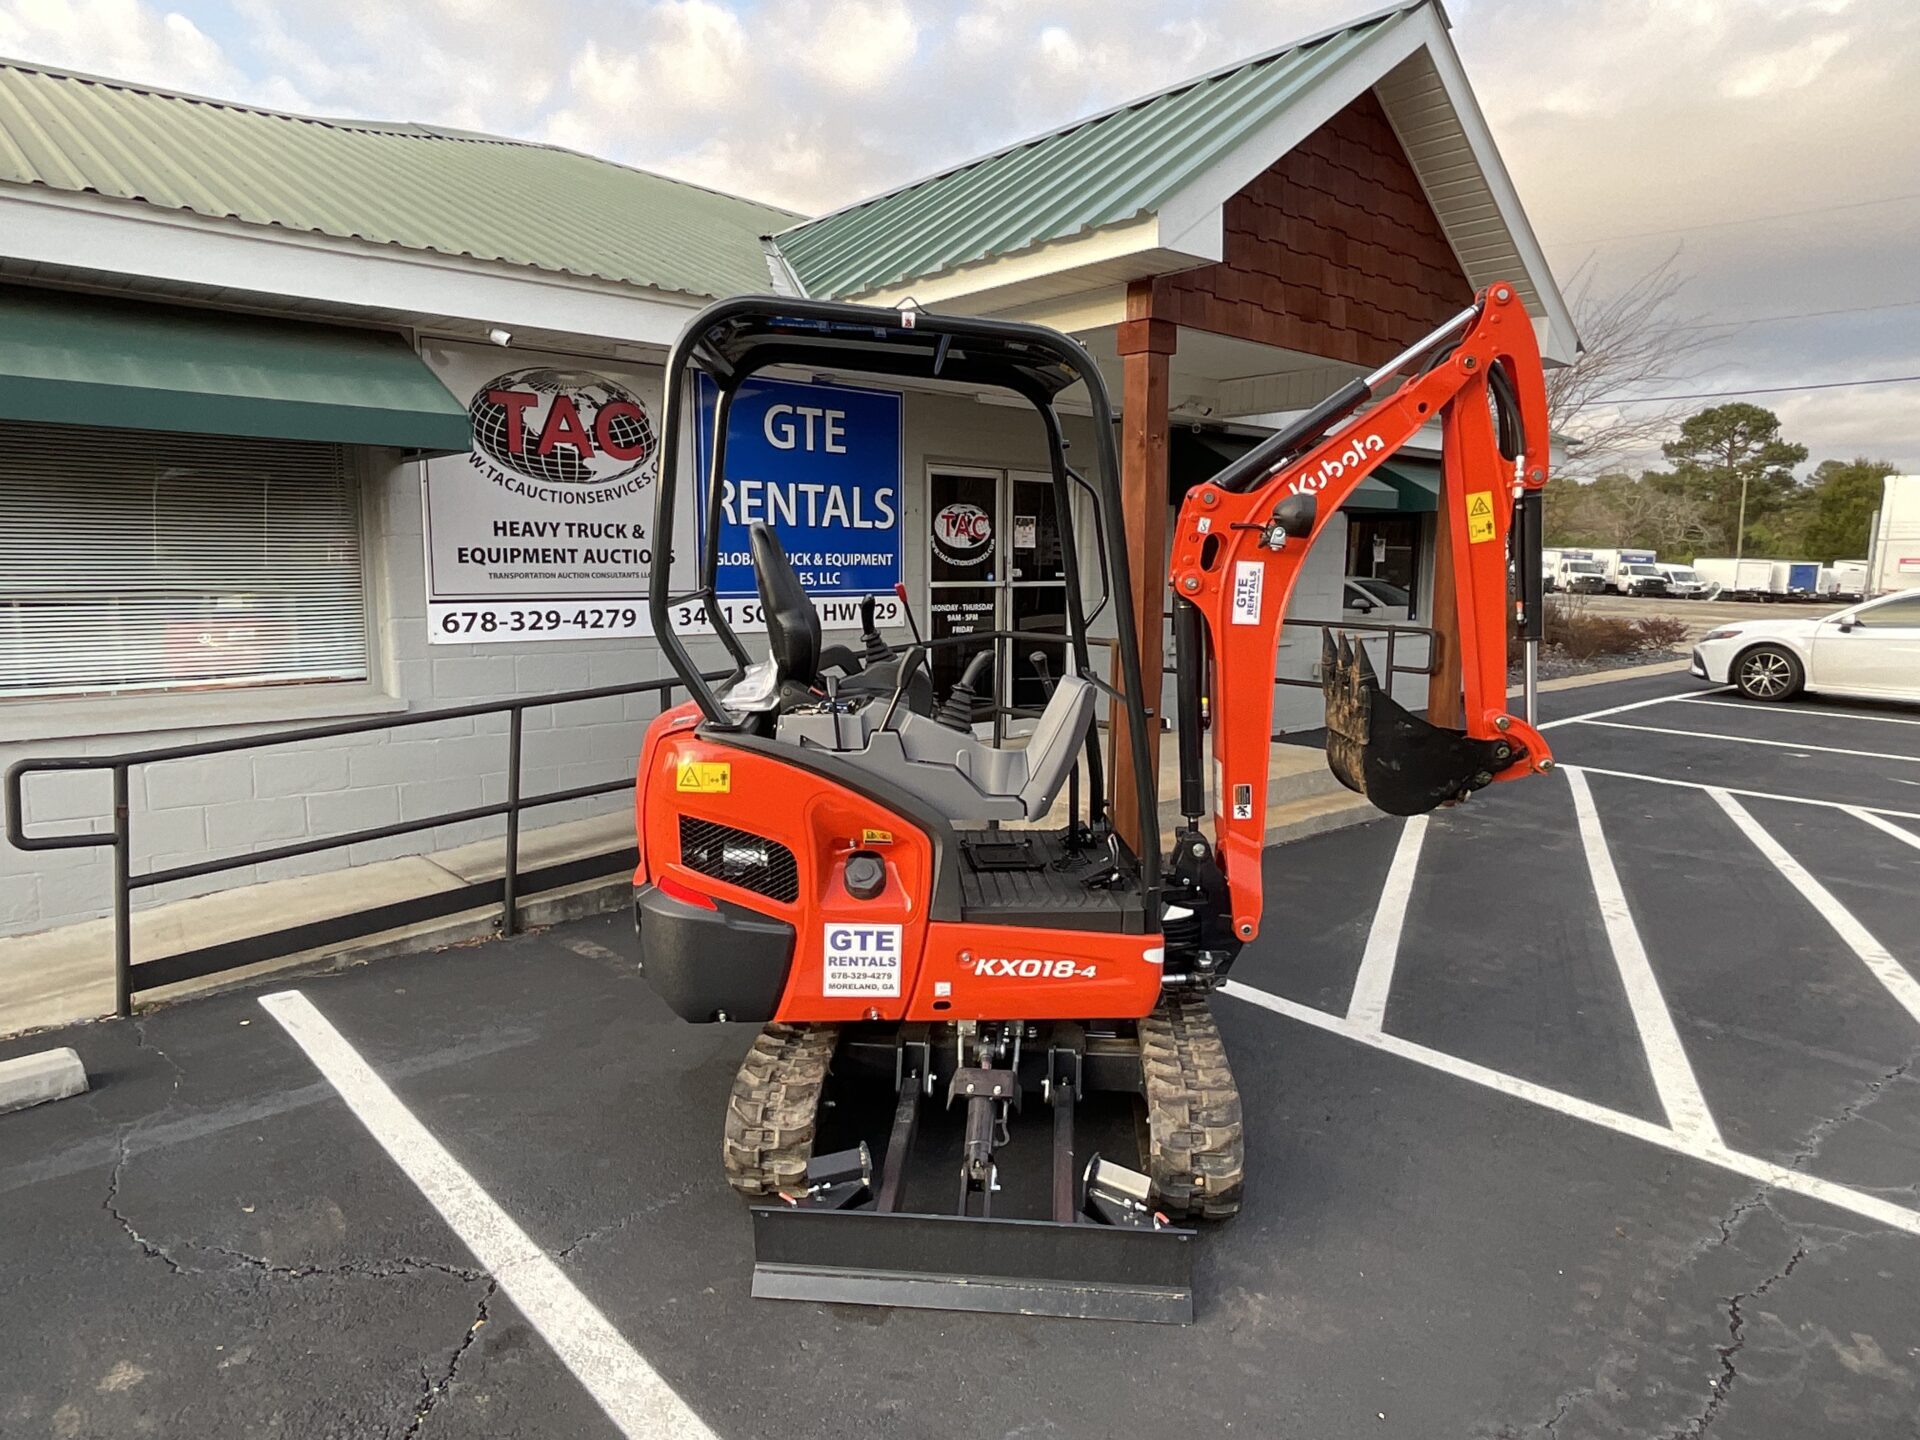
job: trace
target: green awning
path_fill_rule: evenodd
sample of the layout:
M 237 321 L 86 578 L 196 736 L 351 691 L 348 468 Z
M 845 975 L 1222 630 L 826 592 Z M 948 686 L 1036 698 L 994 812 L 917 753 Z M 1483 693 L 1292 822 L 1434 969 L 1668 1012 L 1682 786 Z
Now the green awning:
M 467 411 L 404 341 L 391 334 L 50 291 L 0 287 L 0 419 L 113 428 L 246 436 L 397 448 L 426 453 L 458 453 L 471 445 Z
M 1438 511 L 1438 499 L 1442 482 L 1442 467 L 1440 462 L 1400 454 L 1378 468 L 1374 475 L 1397 493 L 1398 503 L 1394 508 L 1403 513 L 1432 513 Z

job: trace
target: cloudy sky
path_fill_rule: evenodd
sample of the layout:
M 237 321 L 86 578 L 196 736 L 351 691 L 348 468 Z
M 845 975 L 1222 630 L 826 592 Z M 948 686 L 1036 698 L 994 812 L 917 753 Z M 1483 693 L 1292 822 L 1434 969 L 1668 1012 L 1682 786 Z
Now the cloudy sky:
M 0 53 L 312 113 L 420 120 L 557 142 L 810 212 L 824 209 L 1370 9 L 1368 0 L 531 0 L 0 0 Z M 1675 317 L 1709 338 L 1674 391 L 1696 392 L 1920 374 L 1920 7 L 1911 0 L 1447 0 L 1456 41 L 1537 230 L 1562 280 L 1591 263 L 1602 289 L 1627 283 L 1673 251 L 1686 282 Z M 1866 453 L 1920 471 L 1920 383 L 1757 395 L 1818 458 Z

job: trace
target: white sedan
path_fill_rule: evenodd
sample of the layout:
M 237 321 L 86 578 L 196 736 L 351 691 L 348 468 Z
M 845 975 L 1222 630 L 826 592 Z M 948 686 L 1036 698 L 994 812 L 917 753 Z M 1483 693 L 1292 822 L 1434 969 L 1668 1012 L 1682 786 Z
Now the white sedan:
M 1714 683 L 1729 684 L 1755 700 L 1782 701 L 1804 690 L 1845 696 L 1920 702 L 1920 589 L 1886 596 L 1818 618 L 1762 619 L 1740 622 L 1710 631 L 1692 651 L 1691 673 Z

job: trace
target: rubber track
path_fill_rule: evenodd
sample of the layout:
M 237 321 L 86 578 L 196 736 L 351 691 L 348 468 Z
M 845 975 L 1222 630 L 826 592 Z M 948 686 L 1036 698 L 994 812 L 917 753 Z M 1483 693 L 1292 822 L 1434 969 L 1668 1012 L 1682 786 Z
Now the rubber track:
M 1241 1103 L 1221 1038 L 1204 996 L 1177 993 L 1163 998 L 1153 1014 L 1138 1023 L 1148 1127 L 1147 1167 L 1156 1205 L 1172 1218 L 1222 1219 L 1239 1211 L 1244 1181 L 1244 1144 Z
M 757 1036 L 736 1075 L 728 1103 L 723 1136 L 723 1164 L 730 1184 L 742 1195 L 757 1197 L 788 1191 L 796 1194 L 804 1190 L 806 1169 L 811 1155 L 820 1100 L 837 1042 L 837 1027 L 772 1023 Z

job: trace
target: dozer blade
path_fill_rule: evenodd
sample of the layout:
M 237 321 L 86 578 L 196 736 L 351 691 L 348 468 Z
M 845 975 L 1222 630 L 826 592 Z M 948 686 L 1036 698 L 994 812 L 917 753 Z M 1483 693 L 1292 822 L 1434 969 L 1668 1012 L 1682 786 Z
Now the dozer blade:
M 982 1312 L 1185 1324 L 1193 1321 L 1190 1229 L 1132 1229 L 1084 1221 L 1067 1222 L 760 1205 L 752 1210 L 755 1250 L 753 1297 Z
M 1471 792 L 1491 783 L 1496 773 L 1516 762 L 1519 746 L 1507 740 L 1484 741 L 1434 725 L 1410 713 L 1381 689 L 1363 645 L 1323 630 L 1322 677 L 1326 705 L 1327 751 L 1330 770 L 1342 783 L 1387 813 L 1405 816 L 1420 814 L 1466 798 Z

